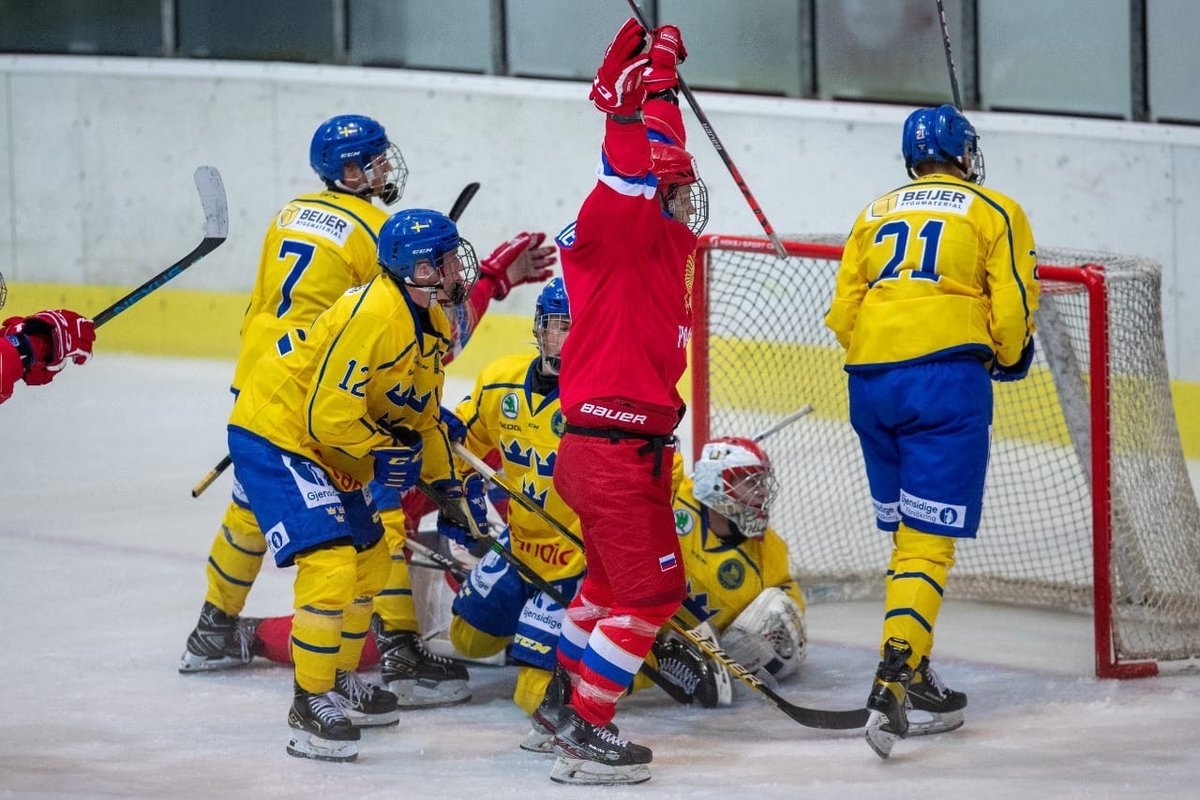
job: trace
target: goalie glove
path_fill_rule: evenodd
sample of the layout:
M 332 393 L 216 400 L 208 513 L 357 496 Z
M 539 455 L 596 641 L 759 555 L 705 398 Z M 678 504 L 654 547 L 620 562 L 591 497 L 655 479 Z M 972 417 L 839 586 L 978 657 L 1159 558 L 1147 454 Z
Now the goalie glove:
M 769 587 L 761 592 L 731 623 L 722 636 L 722 643 L 728 655 L 765 681 L 768 675 L 772 683 L 793 673 L 806 657 L 807 638 L 804 611 L 788 594 L 778 587 Z

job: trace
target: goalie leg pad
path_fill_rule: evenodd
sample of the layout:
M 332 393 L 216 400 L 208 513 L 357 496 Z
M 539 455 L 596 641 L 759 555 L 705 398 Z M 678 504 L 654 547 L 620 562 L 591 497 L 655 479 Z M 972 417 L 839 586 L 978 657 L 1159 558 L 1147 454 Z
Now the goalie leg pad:
M 782 679 L 793 673 L 806 657 L 807 633 L 803 606 L 780 587 L 767 587 L 732 621 L 720 640 L 728 655 L 753 673 L 764 671 L 776 679 Z

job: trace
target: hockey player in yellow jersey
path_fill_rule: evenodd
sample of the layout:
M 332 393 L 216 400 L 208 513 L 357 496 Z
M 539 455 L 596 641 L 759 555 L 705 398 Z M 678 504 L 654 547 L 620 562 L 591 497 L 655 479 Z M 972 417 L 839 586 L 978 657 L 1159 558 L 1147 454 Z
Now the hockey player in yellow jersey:
M 357 757 L 358 727 L 394 724 L 399 716 L 395 695 L 360 679 L 355 672 L 369 626 L 373 597 L 385 583 L 391 565 L 382 526 L 367 484 L 372 481 L 402 491 L 424 480 L 449 499 L 465 497 L 483 530 L 487 524 L 482 492 L 469 496 L 453 463 L 447 429 L 439 414 L 443 384 L 442 361 L 450 343 L 451 325 L 435 296 L 464 303 L 479 270 L 474 251 L 450 219 L 435 211 L 415 208 L 392 215 L 380 229 L 378 251 L 382 275 L 348 291 L 306 329 L 296 329 L 282 336 L 276 352 L 261 357 L 242 388 L 229 421 L 229 447 L 242 487 L 278 567 L 296 565 L 291 645 L 295 666 L 295 697 L 289 715 L 289 755 L 346 762 Z
M 408 172 L 401 154 L 378 122 L 362 115 L 338 115 L 319 125 L 310 142 L 310 163 L 326 190 L 297 196 L 275 215 L 264 239 L 257 275 L 242 326 L 242 343 L 232 386 L 235 397 L 264 353 L 277 352 L 292 330 L 305 328 L 349 288 L 365 284 L 379 273 L 376 248 L 377 232 L 388 216 L 373 200 L 390 205 L 402 195 Z M 233 495 L 211 547 L 206 569 L 207 589 L 200 617 L 186 644 L 179 668 L 184 673 L 240 667 L 250 662 L 253 632 L 238 622 L 267 548 L 235 473 Z M 390 683 L 401 695 L 401 705 L 431 704 L 446 695 L 466 698 L 465 671 L 427 653 L 416 636 L 417 623 L 403 554 L 403 519 L 397 492 L 376 486 L 376 496 L 393 554 L 393 570 L 377 608 L 398 654 L 394 661 L 428 679 L 431 672 L 451 670 L 457 680 L 444 683 L 443 691 L 413 699 L 410 689 L 415 682 L 389 672 Z M 492 299 L 502 300 L 512 286 L 548 278 L 554 258 L 554 247 L 543 247 L 544 234 L 524 231 L 498 247 L 481 265 L 481 275 L 467 303 L 450 307 L 454 341 L 445 359 L 462 348 Z
M 337 115 L 318 126 L 310 143 L 310 165 L 325 184 L 325 190 L 296 197 L 277 213 L 266 233 L 250 301 L 243 319 L 240 350 L 231 388 L 236 398 L 263 353 L 278 351 L 295 329 L 305 329 L 351 287 L 363 285 L 379 274 L 376 240 L 378 230 L 389 215 L 372 200 L 393 204 L 402 193 L 409 173 L 402 156 L 378 121 L 359 115 Z M 206 569 L 207 591 L 198 623 L 188 639 L 179 669 L 185 673 L 227 668 L 248 664 L 250 639 L 237 629 L 237 620 L 262 563 L 267 548 L 234 468 L 233 496 L 212 545 Z
M 533 330 L 539 351 L 535 355 L 519 354 L 499 359 L 482 370 L 470 395 L 455 410 L 466 426 L 466 447 L 481 457 L 498 450 L 504 475 L 556 519 L 579 535 L 579 520 L 554 490 L 552 477 L 564 423 L 558 396 L 558 373 L 562 347 L 570 327 L 569 306 L 562 278 L 555 278 L 544 287 L 536 303 Z M 564 608 L 523 578 L 502 557 L 490 552 L 476 565 L 454 601 L 450 637 L 457 650 L 470 658 L 486 657 L 509 648 L 510 657 L 520 665 L 513 701 L 527 713 L 532 713 L 542 699 L 555 665 L 555 649 Z M 536 514 L 515 503 L 509 505 L 508 527 L 500 536 L 506 548 L 569 599 L 574 595 L 584 568 L 583 553 Z
M 682 459 L 677 453 L 673 463 L 674 515 L 687 577 L 688 595 L 678 613 L 682 621 L 720 644 L 732 658 L 770 684 L 791 675 L 806 657 L 805 599 L 790 572 L 786 542 L 768 526 L 770 506 L 778 491 L 770 460 L 759 445 L 743 437 L 723 437 L 705 444 L 691 479 L 684 476 Z M 647 657 L 647 664 L 657 669 L 663 680 L 658 684 L 678 702 L 712 707 L 733 701 L 732 676 L 692 644 L 664 628 Z M 550 683 L 540 705 L 531 714 L 531 730 L 520 746 L 534 752 L 550 752 L 560 709 L 571 692 L 560 669 Z M 636 674 L 631 690 L 637 691 L 655 684 L 645 673 Z
M 705 444 L 690 478 L 682 478 L 675 493 L 674 512 L 688 584 L 688 594 L 678 614 L 684 624 L 717 641 L 735 661 L 771 684 L 794 673 L 806 656 L 805 602 L 799 584 L 790 576 L 788 545 L 769 525 L 769 509 L 779 489 L 769 457 L 757 443 L 745 437 L 721 437 Z M 675 689 L 664 686 L 677 701 L 711 707 L 732 702 L 732 680 L 722 667 L 701 654 L 690 642 L 669 632 L 659 637 L 650 660 Z M 634 682 L 634 690 L 649 686 L 650 680 L 641 673 Z
M 983 161 L 975 129 L 954 106 L 945 105 L 913 111 L 903 126 L 902 151 L 911 182 L 876 199 L 860 213 L 846 244 L 826 322 L 845 349 L 851 422 L 860 439 L 879 529 L 893 534 L 894 549 L 888 566 L 880 662 L 867 704 L 872 713 L 865 736 L 876 753 L 886 759 L 897 739 L 917 733 L 941 732 L 961 725 L 967 696 L 947 689 L 929 667 L 935 624 L 959 539 L 975 537 L 981 513 L 992 417 L 992 381 L 1024 379 L 1034 359 L 1034 313 L 1039 305 L 1035 246 L 1029 222 L 1019 204 L 999 192 L 983 188 Z M 909 725 L 907 706 L 936 715 L 932 724 L 916 729 Z

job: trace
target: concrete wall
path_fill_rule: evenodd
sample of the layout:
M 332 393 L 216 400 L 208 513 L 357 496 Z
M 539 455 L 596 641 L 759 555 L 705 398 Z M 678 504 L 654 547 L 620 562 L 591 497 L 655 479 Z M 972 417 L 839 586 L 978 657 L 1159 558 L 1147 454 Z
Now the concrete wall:
M 536 228 L 555 233 L 570 220 L 592 183 L 601 126 L 581 84 L 324 66 L 5 55 L 0 62 L 0 271 L 12 282 L 134 286 L 191 248 L 201 233 L 201 215 L 189 178 L 196 164 L 213 164 L 222 171 L 230 200 L 230 241 L 176 283 L 186 289 L 246 291 L 251 285 L 264 225 L 287 198 L 318 186 L 307 164 L 307 142 L 316 124 L 335 113 L 360 112 L 381 119 L 407 159 L 412 174 L 402 204 L 447 208 L 463 184 L 476 179 L 484 186 L 463 219 L 463 231 L 484 254 L 518 229 Z M 1200 315 L 1189 311 L 1200 298 L 1200 226 L 1187 220 L 1200 213 L 1200 128 L 981 113 L 970 115 L 983 138 L 990 184 L 1024 204 L 1040 244 L 1145 255 L 1163 262 L 1167 352 L 1173 379 L 1200 382 Z M 783 232 L 845 232 L 866 201 L 905 180 L 897 143 L 906 108 L 702 94 L 701 104 L 776 228 Z M 755 234 L 758 225 L 692 116 L 686 113 L 697 158 L 712 195 L 711 233 Z M 508 307 L 515 313 L 530 308 L 534 291 L 524 288 Z

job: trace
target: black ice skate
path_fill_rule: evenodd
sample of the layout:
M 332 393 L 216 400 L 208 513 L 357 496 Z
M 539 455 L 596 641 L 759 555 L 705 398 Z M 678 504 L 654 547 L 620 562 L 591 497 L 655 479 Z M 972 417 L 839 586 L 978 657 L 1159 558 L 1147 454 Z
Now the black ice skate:
M 665 680 L 659 684 L 676 702 L 687 705 L 697 702 L 704 708 L 712 708 L 718 705 L 720 694 L 717 675 L 711 662 L 688 644 L 674 639 L 655 642 L 652 649 L 658 663 L 658 671 Z
M 288 722 L 291 732 L 286 750 L 289 755 L 326 761 L 343 762 L 354 761 L 358 755 L 357 742 L 360 738 L 360 734 L 339 706 L 329 699 L 328 694 L 306 692 L 296 683 L 294 689 L 294 700 L 288 716 Z
M 375 628 L 376 641 L 381 654 L 381 676 L 389 691 L 396 696 L 399 707 L 403 709 L 452 705 L 469 701 L 471 697 L 467 682 L 469 676 L 466 668 L 460 663 L 431 653 L 418 633 L 410 631 L 384 631 L 377 621 Z
M 548 753 L 553 752 L 553 740 L 559 724 L 563 719 L 565 705 L 569 699 L 571 690 L 569 676 L 561 666 L 556 666 L 541 703 L 530 716 L 531 729 L 520 745 L 521 749 L 533 752 Z
M 558 727 L 567 718 L 565 709 L 571 698 L 571 685 L 569 676 L 564 668 L 556 666 L 541 703 L 531 715 L 531 729 L 520 745 L 521 749 L 539 753 L 552 753 L 554 749 L 554 740 Z M 617 726 L 611 722 L 604 727 L 614 735 L 619 732 Z
M 239 617 L 230 616 L 206 600 L 196 626 L 188 637 L 179 667 L 179 673 L 188 673 L 236 668 L 246 666 L 252 659 L 251 647 L 253 632 L 248 637 L 239 625 Z
M 558 783 L 594 785 L 633 784 L 649 780 L 652 755 L 650 748 L 632 743 L 621 738 L 606 726 L 597 726 L 587 722 L 571 707 L 566 706 L 563 723 L 558 728 L 554 742 L 554 750 L 557 760 L 551 772 L 551 780 Z
M 932 718 L 928 720 L 909 719 L 908 736 L 929 735 L 951 731 L 961 727 L 965 722 L 963 711 L 967 705 L 967 694 L 949 689 L 929 665 L 928 657 L 922 659 L 915 671 L 907 693 L 913 711 L 922 712 Z
M 328 693 L 329 699 L 340 708 L 353 726 L 357 728 L 386 726 L 398 724 L 400 713 L 397 706 L 397 698 L 391 691 L 364 681 L 356 672 L 337 670 L 334 689 Z
M 912 653 L 910 645 L 905 641 L 891 637 L 884 645 L 883 658 L 878 667 L 871 692 L 866 705 L 870 713 L 865 733 L 868 744 L 882 758 L 887 759 L 896 741 L 907 736 L 909 728 L 907 713 L 909 705 L 908 688 L 913 676 L 913 670 L 906 664 Z

